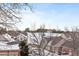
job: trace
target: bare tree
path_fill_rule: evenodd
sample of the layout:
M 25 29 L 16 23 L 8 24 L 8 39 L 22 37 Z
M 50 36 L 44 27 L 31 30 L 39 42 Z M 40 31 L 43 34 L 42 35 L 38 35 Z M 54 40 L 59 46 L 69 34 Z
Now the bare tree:
M 79 48 L 78 44 L 79 40 L 79 31 L 78 27 L 75 27 L 71 29 L 71 31 L 66 30 L 68 31 L 65 33 L 71 37 L 71 42 L 72 44 L 71 45 L 73 49 L 73 54 L 71 55 L 74 55 L 75 51 L 77 53 L 79 52 L 77 52 Z
M 28 6 L 31 10 L 31 7 L 27 4 L 29 3 L 0 3 L 0 25 L 2 25 L 2 27 L 13 28 L 14 27 L 16 23 L 20 22 L 21 17 L 20 14 L 21 10 L 24 10 L 22 9 L 27 10 Z
M 32 12 L 32 10 L 31 6 L 27 3 L 0 3 L 0 27 L 1 25 L 4 29 L 4 26 L 7 30 L 9 28 L 14 29 L 15 28 L 17 23 L 21 21 L 22 15 L 21 17 L 21 12 L 22 10 L 26 10 L 27 12 L 28 7 Z M 27 43 L 23 41 L 22 40 L 20 44 L 19 42 L 20 51 L 21 49 L 21 54 L 19 55 L 25 56 L 26 55 L 27 57 L 28 53 L 28 45 L 25 44 Z M 1 32 L 2 32 L 2 31 L 1 30 Z
M 49 46 L 49 44 L 52 40 L 51 41 L 51 37 L 47 39 L 46 39 L 44 35 L 46 34 L 43 32 L 39 32 L 37 37 L 36 33 L 32 32 L 34 33 L 31 33 L 34 38 L 30 40 L 32 40 L 32 43 L 30 49 L 29 47 L 30 51 L 29 53 L 32 55 L 38 56 L 36 55 L 41 56 L 43 56 L 50 55 L 50 51 L 52 53 L 50 50 L 52 49 L 50 49 L 52 45 Z M 44 29 L 46 27 L 43 25 L 39 28 Z

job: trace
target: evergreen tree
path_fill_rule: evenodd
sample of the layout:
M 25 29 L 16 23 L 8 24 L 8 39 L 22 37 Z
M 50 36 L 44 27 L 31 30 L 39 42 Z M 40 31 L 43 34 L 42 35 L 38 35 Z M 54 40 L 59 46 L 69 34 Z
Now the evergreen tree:
M 19 43 L 20 51 L 20 55 L 23 56 L 28 56 L 29 52 L 28 51 L 29 49 L 27 43 L 26 45 L 26 41 L 22 41 Z

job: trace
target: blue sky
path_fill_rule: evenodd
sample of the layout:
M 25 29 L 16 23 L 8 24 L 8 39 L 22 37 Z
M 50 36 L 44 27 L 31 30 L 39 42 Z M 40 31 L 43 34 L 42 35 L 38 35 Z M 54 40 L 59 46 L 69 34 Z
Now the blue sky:
M 28 11 L 30 10 L 24 11 L 22 11 L 22 17 L 23 15 L 22 20 L 22 22 L 18 24 L 18 28 L 22 30 L 23 30 L 28 27 L 32 28 L 33 24 L 35 24 L 35 27 L 38 28 L 40 28 L 38 27 L 42 24 L 45 24 L 46 26 L 46 28 L 55 28 L 64 29 L 66 27 L 70 28 L 74 26 L 79 26 L 79 4 L 67 4 L 69 3 L 66 4 L 62 3 L 64 4 L 59 3 L 61 4 L 51 3 L 47 4 L 49 3 L 38 3 L 40 4 L 36 3 L 37 4 L 34 3 L 29 5 L 33 6 L 32 7 L 34 12 Z

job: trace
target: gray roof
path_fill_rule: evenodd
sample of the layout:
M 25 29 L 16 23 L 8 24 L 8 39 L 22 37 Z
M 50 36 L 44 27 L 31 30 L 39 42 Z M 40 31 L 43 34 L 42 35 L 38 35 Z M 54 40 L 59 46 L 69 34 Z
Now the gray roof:
M 79 41 L 73 41 L 75 42 L 71 41 L 65 40 L 67 41 L 63 44 L 62 45 L 62 46 L 70 48 L 74 48 L 72 47 L 76 48 L 79 48 Z
M 19 42 L 17 41 L 12 41 L 14 42 L 9 42 L 6 44 L 11 45 L 19 44 Z
M 19 32 L 15 31 L 8 31 L 7 33 L 13 37 L 15 37 L 20 34 Z

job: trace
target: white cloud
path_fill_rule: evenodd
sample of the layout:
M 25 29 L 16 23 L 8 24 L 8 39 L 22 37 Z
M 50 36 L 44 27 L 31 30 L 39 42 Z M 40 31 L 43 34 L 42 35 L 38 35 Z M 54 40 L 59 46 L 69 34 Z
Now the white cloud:
M 54 10 L 53 10 L 46 12 L 40 11 L 36 11 L 33 13 L 29 11 L 25 12 L 27 11 L 24 11 L 22 17 L 23 15 L 22 22 L 19 24 L 18 25 L 19 29 L 23 30 L 24 28 L 29 27 L 31 27 L 34 23 L 37 29 L 40 25 L 41 24 L 45 24 L 46 26 L 46 28 L 57 28 L 57 26 L 61 29 L 63 29 L 65 27 L 70 27 L 74 25 L 78 25 L 76 24 L 78 19 L 79 19 L 78 15 L 74 15 L 74 13 L 72 14 L 67 11 L 65 11 L 61 13 L 58 12 Z M 75 22 L 75 20 L 76 20 L 76 21 Z M 74 23 L 74 24 L 73 25 L 73 23 Z
M 35 14 L 36 13 L 32 13 L 26 14 L 25 13 L 21 16 L 23 16 L 21 21 L 23 21 L 19 24 L 18 25 L 19 29 L 21 29 L 21 30 L 27 27 L 30 27 L 34 24 L 36 24 L 36 27 L 40 27 L 38 26 L 43 23 L 42 22 L 43 19 L 40 18 L 39 15 Z

